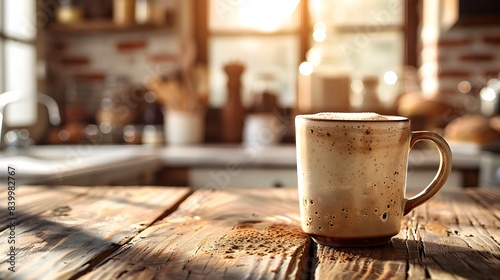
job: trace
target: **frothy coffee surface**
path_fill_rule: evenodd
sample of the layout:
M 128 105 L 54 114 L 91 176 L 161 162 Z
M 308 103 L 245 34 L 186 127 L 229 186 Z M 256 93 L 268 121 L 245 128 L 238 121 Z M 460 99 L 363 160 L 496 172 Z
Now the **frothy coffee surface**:
M 406 118 L 395 116 L 386 116 L 371 112 L 358 112 L 354 113 L 346 112 L 323 112 L 320 113 L 304 115 L 302 116 L 309 119 L 318 120 L 336 120 L 359 121 L 363 121 L 384 120 L 403 120 Z

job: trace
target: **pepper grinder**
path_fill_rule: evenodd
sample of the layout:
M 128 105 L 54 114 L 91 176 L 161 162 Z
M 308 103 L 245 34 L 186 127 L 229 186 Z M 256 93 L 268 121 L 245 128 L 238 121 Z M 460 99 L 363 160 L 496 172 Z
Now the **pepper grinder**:
M 226 74 L 228 79 L 227 84 L 227 99 L 225 104 L 221 111 L 221 118 L 223 130 L 222 131 L 222 139 L 224 142 L 237 143 L 241 143 L 242 139 L 244 122 L 246 113 L 241 100 L 241 76 L 244 71 L 245 67 L 244 65 L 238 62 L 232 62 L 224 65 L 224 71 Z

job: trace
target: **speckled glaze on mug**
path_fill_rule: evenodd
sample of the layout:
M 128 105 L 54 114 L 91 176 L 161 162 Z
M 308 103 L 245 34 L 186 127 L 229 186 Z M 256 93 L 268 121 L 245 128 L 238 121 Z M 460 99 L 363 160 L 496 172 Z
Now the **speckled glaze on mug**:
M 403 216 L 433 196 L 444 184 L 451 170 L 451 151 L 443 138 L 433 132 L 411 132 L 409 119 L 397 116 L 383 116 L 373 113 L 322 113 L 313 115 L 300 115 L 296 117 L 297 168 L 302 229 L 312 237 L 317 243 L 330 246 L 361 246 L 384 244 L 400 231 L 400 224 Z M 429 140 L 435 142 L 441 156 L 441 163 L 436 178 L 422 193 L 410 199 L 405 199 L 405 189 L 409 150 L 418 140 Z

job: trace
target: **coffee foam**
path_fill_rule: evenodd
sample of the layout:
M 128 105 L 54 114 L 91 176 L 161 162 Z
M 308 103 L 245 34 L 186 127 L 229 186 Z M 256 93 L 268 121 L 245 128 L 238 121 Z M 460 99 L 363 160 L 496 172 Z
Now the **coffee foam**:
M 303 116 L 310 119 L 323 120 L 338 120 L 359 121 L 383 120 L 390 120 L 405 119 L 401 117 L 388 116 L 381 115 L 377 113 L 371 112 L 322 112 L 320 113 L 304 115 Z

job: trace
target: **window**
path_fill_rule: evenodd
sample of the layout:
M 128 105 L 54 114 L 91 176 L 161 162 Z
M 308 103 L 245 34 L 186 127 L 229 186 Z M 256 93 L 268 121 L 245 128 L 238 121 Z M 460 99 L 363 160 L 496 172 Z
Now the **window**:
M 301 37 L 300 28 L 300 0 L 244 0 L 240 1 L 230 0 L 210 0 L 208 8 L 208 63 L 211 75 L 210 84 L 211 98 L 211 106 L 220 107 L 225 102 L 226 76 L 222 69 L 227 62 L 238 61 L 245 65 L 245 71 L 242 77 L 242 99 L 247 105 L 251 102 L 253 91 L 260 77 L 264 76 L 268 77 L 272 76 L 277 90 L 276 94 L 281 105 L 285 107 L 293 105 L 296 79 L 296 69 L 298 68 Z
M 0 88 L 1 92 L 13 90 L 19 90 L 24 94 L 21 98 L 27 101 L 21 102 L 7 106 L 6 121 L 9 125 L 22 125 L 34 123 L 36 119 L 35 113 L 36 111 L 35 103 L 29 101 L 34 99 L 37 91 L 36 70 L 36 49 L 35 45 L 36 31 L 36 0 L 18 0 L 16 1 L 1 1 L 0 6 Z
M 393 90 L 395 81 L 393 77 L 401 72 L 405 63 L 405 1 L 397 0 L 309 0 L 309 10 L 312 28 L 311 37 L 311 47 L 307 54 L 307 60 L 317 67 L 323 67 L 330 71 L 341 69 L 347 71 L 353 80 L 357 81 L 364 76 L 369 75 L 377 76 L 379 80 L 378 94 L 382 102 L 389 103 L 393 101 L 397 92 Z
M 251 94 L 251 85 L 255 76 L 266 71 L 276 73 L 281 84 L 280 100 L 282 105 L 290 107 L 295 106 L 297 74 L 299 64 L 306 59 L 316 65 L 337 67 L 340 63 L 347 63 L 354 75 L 376 74 L 382 78 L 384 72 L 401 70 L 406 65 L 417 66 L 416 49 L 419 1 L 386 0 L 206 0 L 200 0 L 194 6 L 196 36 L 199 54 L 198 61 L 207 64 L 211 73 L 211 106 L 218 107 L 223 104 L 225 96 L 225 78 L 221 65 L 231 60 L 239 60 L 247 64 L 247 70 L 243 77 L 243 96 L 248 105 Z M 392 93 L 380 99 L 389 99 L 393 98 Z

